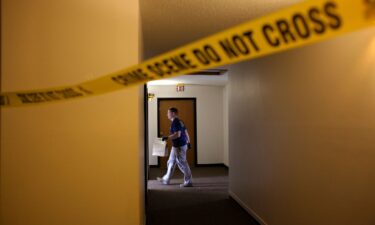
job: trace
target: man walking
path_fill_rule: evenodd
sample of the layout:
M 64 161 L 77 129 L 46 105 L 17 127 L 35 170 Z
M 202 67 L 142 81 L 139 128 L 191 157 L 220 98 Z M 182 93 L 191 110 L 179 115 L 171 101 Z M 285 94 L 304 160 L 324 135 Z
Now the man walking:
M 186 128 L 184 124 L 178 117 L 178 108 L 170 108 L 167 115 L 169 120 L 173 121 L 170 128 L 170 135 L 161 139 L 165 140 L 170 139 L 172 140 L 172 147 L 170 155 L 167 164 L 167 172 L 163 177 L 159 177 L 156 179 L 164 184 L 168 185 L 173 174 L 176 164 L 177 164 L 179 168 L 184 175 L 184 183 L 179 186 L 182 187 L 192 187 L 192 176 L 190 168 L 186 159 L 186 154 L 189 145 L 190 149 L 190 139 Z

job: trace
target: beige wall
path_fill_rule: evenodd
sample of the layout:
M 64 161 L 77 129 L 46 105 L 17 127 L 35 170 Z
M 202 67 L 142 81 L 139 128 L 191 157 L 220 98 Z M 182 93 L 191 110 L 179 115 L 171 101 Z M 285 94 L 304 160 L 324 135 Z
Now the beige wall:
M 229 100 L 230 189 L 232 195 L 250 211 L 254 212 L 269 225 L 305 225 L 328 224 L 332 225 L 375 224 L 375 82 L 375 29 L 370 29 L 351 34 L 326 42 L 232 66 L 229 76 L 230 91 Z
M 93 98 L 42 106 L 8 109 L 3 109 L 1 117 L 1 225 L 127 225 L 143 224 L 143 179 L 141 147 L 142 149 L 142 109 L 141 88 L 137 87 Z M 102 1 L 80 0 L 59 0 L 55 1 L 39 0 L 2 0 L 2 91 L 40 88 L 58 85 L 71 84 L 93 78 L 108 72 L 137 63 L 139 58 L 139 8 L 137 0 L 110 0 Z

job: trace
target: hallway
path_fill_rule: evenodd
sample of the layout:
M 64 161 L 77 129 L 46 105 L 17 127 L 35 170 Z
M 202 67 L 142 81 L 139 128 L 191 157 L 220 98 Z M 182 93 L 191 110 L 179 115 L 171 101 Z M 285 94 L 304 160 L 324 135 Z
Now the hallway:
M 176 170 L 176 175 L 169 186 L 161 185 L 155 178 L 160 175 L 160 168 L 151 168 L 148 195 L 147 224 L 152 225 L 230 225 L 234 224 L 239 225 L 257 225 L 258 223 L 232 199 L 228 196 L 228 169 L 221 167 L 205 167 L 201 168 L 193 168 L 192 171 L 194 179 L 194 187 L 182 189 L 178 186 L 182 181 L 182 176 L 178 170 Z
M 375 225 L 375 0 L 235 0 L 231 1 L 151 0 L 0 0 L 0 225 L 358 225 Z M 179 170 L 169 186 L 163 186 L 155 180 L 165 171 L 150 166 L 165 166 L 166 158 L 152 154 L 155 140 L 168 137 L 168 148 L 180 137 L 179 147 L 184 146 L 183 129 L 191 147 L 186 156 L 188 163 L 199 166 L 192 169 L 194 188 L 179 188 L 183 180 Z M 180 110 L 181 121 L 171 129 L 173 122 L 163 101 L 183 101 L 190 99 L 190 105 L 169 105 Z

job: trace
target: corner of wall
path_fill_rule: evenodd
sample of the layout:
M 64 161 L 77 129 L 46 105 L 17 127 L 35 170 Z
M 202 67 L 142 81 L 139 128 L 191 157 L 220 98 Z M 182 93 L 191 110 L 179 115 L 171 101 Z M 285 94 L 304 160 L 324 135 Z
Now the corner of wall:
M 229 167 L 229 120 L 228 122 L 229 116 L 229 105 L 228 90 L 229 84 L 227 84 L 227 85 L 223 87 L 223 131 L 224 139 L 223 158 L 223 162 L 225 166 Z
M 0 224 L 2 224 L 2 203 L 1 205 L 2 197 L 1 185 L 2 181 L 1 175 L 2 173 L 2 162 L 1 158 L 2 160 L 1 154 L 2 156 L 1 145 L 2 141 L 1 140 L 2 137 L 1 132 L 2 117 L 1 114 L 2 110 L 0 107 Z M 1 17 L 2 19 L 2 0 L 0 0 L 0 94 L 2 91 L 2 52 L 2 22 Z
M 146 204 L 145 200 L 146 198 L 146 193 L 145 174 L 145 156 L 146 158 L 145 151 L 145 143 L 144 141 L 146 137 L 144 136 L 145 132 L 144 128 L 145 126 L 145 121 L 143 116 L 140 116 L 139 125 L 139 173 L 140 191 L 139 196 L 140 194 L 140 224 L 143 225 L 146 223 L 146 212 L 145 208 Z M 139 86 L 139 114 L 144 113 L 145 109 L 144 104 L 144 93 L 143 86 Z

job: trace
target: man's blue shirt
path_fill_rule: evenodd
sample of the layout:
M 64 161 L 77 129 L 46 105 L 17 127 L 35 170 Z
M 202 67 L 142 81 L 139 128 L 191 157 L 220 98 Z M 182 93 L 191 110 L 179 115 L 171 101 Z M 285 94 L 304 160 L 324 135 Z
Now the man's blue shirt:
M 181 136 L 180 137 L 173 140 L 172 139 L 173 147 L 179 147 L 183 146 L 187 144 L 186 129 L 185 125 L 184 124 L 180 119 L 176 118 L 175 118 L 172 123 L 170 130 L 171 135 L 172 134 L 179 131 L 181 132 Z

